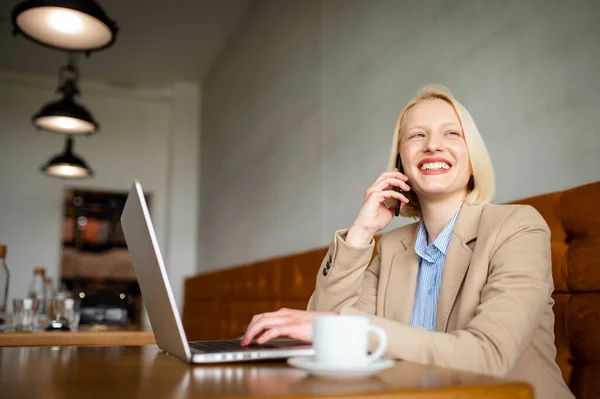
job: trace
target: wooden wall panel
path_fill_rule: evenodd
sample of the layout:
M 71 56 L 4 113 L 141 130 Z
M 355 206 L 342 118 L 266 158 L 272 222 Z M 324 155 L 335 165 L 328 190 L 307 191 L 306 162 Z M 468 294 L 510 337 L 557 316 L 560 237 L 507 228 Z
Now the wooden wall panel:
M 240 283 L 243 287 L 243 296 L 239 299 L 263 299 L 272 300 L 278 298 L 280 294 L 280 260 L 276 259 L 257 263 L 241 268 L 237 273 L 237 277 Z
M 314 290 L 316 277 L 323 259 L 326 255 L 327 249 L 321 249 L 281 259 L 281 277 L 282 293 L 281 298 L 288 300 L 304 300 L 310 296 Z
M 191 341 L 200 340 L 204 340 L 219 339 L 218 325 L 217 321 L 219 317 L 219 311 L 218 302 L 214 300 L 187 300 L 184 305 L 183 325 L 186 332 L 187 339 Z
M 228 337 L 223 337 L 227 339 L 235 337 L 244 334 L 248 325 L 255 314 L 267 312 L 271 312 L 277 310 L 275 300 L 267 301 L 261 301 L 248 300 L 244 301 L 234 301 L 230 303 L 230 322 L 229 326 Z
M 198 299 L 214 299 L 218 294 L 217 290 L 219 286 L 219 281 L 220 273 L 211 273 L 209 274 L 202 274 L 186 279 L 184 285 L 185 299 L 195 300 Z
M 188 278 L 185 283 L 184 326 L 188 339 L 198 340 L 207 339 L 231 339 L 244 333 L 251 319 L 255 314 L 277 310 L 283 307 L 304 310 L 313 291 L 317 275 L 328 248 L 324 247 L 303 253 L 256 262 L 229 269 L 216 271 Z
M 239 273 L 239 268 L 231 269 L 224 270 L 220 272 L 216 272 L 219 277 L 219 282 L 218 293 L 217 298 L 234 298 L 234 282 L 236 279 L 236 277 Z
M 230 334 L 231 317 L 230 306 L 230 302 L 226 301 L 220 301 L 218 304 L 218 314 L 216 319 L 218 339 L 228 339 L 232 338 Z

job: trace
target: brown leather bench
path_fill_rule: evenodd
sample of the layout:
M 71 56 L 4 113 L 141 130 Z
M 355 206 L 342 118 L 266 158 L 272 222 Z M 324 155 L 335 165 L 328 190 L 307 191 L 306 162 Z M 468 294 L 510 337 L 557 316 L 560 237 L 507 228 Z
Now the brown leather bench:
M 533 197 L 514 202 L 533 205 L 543 216 L 551 228 L 555 304 L 557 359 L 565 380 L 578 399 L 600 398 L 600 181 L 563 191 Z M 324 247 L 307 252 L 265 260 L 228 269 L 197 275 L 186 280 L 183 317 L 183 322 L 188 338 L 192 340 L 213 339 L 227 339 L 242 334 L 254 314 L 286 307 L 304 309 L 314 288 L 315 278 L 328 247 Z
M 552 259 L 555 290 L 553 296 L 556 302 L 554 307 L 557 360 L 565 380 L 576 397 L 581 399 L 600 398 L 600 181 L 567 190 L 524 199 L 516 202 L 534 206 L 546 220 L 551 230 Z

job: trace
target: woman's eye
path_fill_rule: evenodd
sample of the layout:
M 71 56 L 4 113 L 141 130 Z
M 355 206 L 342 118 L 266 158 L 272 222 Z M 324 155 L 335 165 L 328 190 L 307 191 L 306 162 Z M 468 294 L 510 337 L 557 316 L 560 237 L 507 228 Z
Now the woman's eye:
M 459 136 L 460 138 L 460 133 L 456 131 L 449 131 L 448 130 L 447 135 L 452 135 Z
M 415 134 L 411 135 L 411 138 L 424 137 L 426 136 L 422 133 L 413 133 Z

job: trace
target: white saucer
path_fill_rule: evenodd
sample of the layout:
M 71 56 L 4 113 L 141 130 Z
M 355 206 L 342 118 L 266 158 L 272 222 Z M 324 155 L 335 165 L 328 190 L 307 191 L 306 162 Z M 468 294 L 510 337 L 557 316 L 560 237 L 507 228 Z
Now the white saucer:
M 380 359 L 366 365 L 343 367 L 332 367 L 317 363 L 314 356 L 301 356 L 299 357 L 288 358 L 287 363 L 291 366 L 296 367 L 304 370 L 315 376 L 329 378 L 353 378 L 373 376 L 381 371 L 391 367 L 395 364 L 394 360 L 388 359 Z

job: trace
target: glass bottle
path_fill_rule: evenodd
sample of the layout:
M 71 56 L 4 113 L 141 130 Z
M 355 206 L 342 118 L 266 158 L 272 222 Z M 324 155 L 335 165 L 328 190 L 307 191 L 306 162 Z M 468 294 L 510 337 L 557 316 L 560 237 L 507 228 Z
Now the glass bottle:
M 5 329 L 6 325 L 6 317 L 8 297 L 9 281 L 9 271 L 5 260 L 6 254 L 7 245 L 0 244 L 0 331 Z
M 49 276 L 45 278 L 44 283 L 44 290 L 45 306 L 44 311 L 47 315 L 49 313 L 50 303 L 54 298 L 56 294 L 56 293 L 54 289 L 53 278 Z
M 35 318 L 35 329 L 43 328 L 47 325 L 48 319 L 46 312 L 48 306 L 45 289 L 45 267 L 39 266 L 34 268 L 34 274 L 29 287 L 28 298 L 37 299 L 39 300 L 39 306 Z
M 43 313 L 46 307 L 45 294 L 45 268 L 40 266 L 39 267 L 35 267 L 33 272 L 34 274 L 29 286 L 29 290 L 28 295 L 29 298 L 38 299 L 40 303 L 39 311 Z

